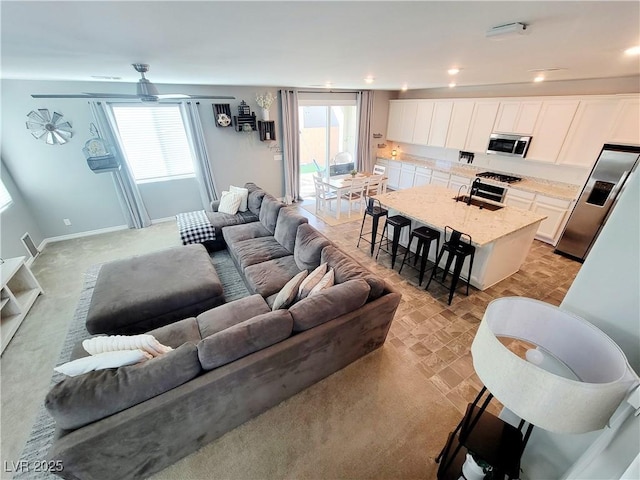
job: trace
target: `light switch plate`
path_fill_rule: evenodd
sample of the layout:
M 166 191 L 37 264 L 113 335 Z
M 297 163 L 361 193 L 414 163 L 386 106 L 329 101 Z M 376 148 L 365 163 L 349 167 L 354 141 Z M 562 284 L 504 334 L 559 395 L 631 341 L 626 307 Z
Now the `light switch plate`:
M 276 161 L 282 161 L 283 159 L 283 155 L 279 154 L 277 154 L 273 156 L 275 162 Z

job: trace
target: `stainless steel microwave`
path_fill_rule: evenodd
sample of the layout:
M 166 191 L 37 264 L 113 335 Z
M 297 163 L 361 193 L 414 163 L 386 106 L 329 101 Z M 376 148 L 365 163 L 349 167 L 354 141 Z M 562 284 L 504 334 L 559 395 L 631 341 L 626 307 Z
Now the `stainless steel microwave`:
M 525 157 L 532 137 L 526 136 L 503 134 L 497 134 L 495 133 L 491 135 L 486 153 L 521 157 Z

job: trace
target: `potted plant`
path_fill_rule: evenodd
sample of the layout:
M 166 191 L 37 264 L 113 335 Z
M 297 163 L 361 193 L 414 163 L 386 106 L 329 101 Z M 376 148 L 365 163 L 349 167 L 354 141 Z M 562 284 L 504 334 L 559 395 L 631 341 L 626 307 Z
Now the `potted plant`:
M 356 169 L 352 169 L 350 172 L 351 177 L 354 178 L 357 174 L 358 173 Z
M 257 104 L 262 108 L 263 118 L 264 122 L 269 120 L 269 110 L 272 104 L 276 98 L 271 92 L 268 92 L 264 95 L 257 95 L 256 100 Z

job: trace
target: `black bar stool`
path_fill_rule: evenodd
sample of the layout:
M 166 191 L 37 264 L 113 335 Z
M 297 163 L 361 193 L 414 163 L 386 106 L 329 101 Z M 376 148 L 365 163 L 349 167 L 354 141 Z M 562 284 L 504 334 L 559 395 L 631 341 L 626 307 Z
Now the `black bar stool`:
M 445 239 L 428 282 L 424 290 L 428 290 L 430 283 L 435 278 L 438 282 L 436 274 L 439 264 L 445 252 L 448 254 L 445 267 L 443 271 L 442 280 L 440 283 L 444 285 L 448 271 L 454 259 L 455 259 L 454 269 L 449 292 L 448 304 L 450 305 L 458 282 L 460 278 L 462 267 L 467 256 L 470 256 L 468 274 L 466 280 L 466 294 L 468 297 L 469 291 L 469 284 L 475 253 L 475 248 L 471 243 L 471 237 L 467 234 L 458 231 L 446 225 L 445 230 Z
M 390 217 L 388 215 L 383 229 L 376 256 L 377 259 L 381 250 L 391 254 L 392 258 L 392 269 L 394 268 L 399 242 L 401 232 L 404 227 L 410 227 L 412 223 L 410 219 L 401 215 L 395 215 Z M 386 234 L 389 226 L 393 226 L 393 236 L 391 248 L 391 253 L 388 249 L 389 245 L 389 240 Z M 383 240 L 386 240 L 385 248 L 382 247 Z
M 413 256 L 413 269 L 417 263 L 417 259 L 420 255 L 421 259 L 419 273 L 419 286 L 421 286 L 423 280 L 431 244 L 434 239 L 437 243 L 436 248 L 436 257 L 440 248 L 440 232 L 425 226 L 421 226 L 412 230 L 409 240 L 407 249 L 404 256 L 399 272 L 400 274 L 409 254 Z M 418 239 L 417 247 L 415 254 L 411 253 L 410 248 L 414 238 Z M 409 261 L 411 258 L 409 255 Z
M 379 222 L 379 218 L 388 216 L 388 210 L 382 208 L 380 201 L 370 197 L 365 192 L 364 197 L 366 206 L 363 217 L 361 228 L 357 245 L 358 249 L 361 240 L 370 243 L 371 247 L 370 252 L 370 256 L 373 256 L 374 249 L 375 249 L 377 233 Z M 363 234 L 363 229 L 367 215 L 372 216 L 372 230 Z M 370 234 L 371 236 L 371 240 L 369 240 L 365 237 Z

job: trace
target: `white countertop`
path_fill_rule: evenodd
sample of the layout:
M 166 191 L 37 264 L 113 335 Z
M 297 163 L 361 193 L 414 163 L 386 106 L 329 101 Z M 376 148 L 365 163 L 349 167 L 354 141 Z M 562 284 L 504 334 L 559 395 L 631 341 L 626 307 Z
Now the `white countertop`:
M 487 179 L 482 180 L 486 183 L 493 183 L 508 188 L 512 188 L 540 194 L 552 197 L 569 200 L 576 199 L 582 186 L 559 182 L 555 182 L 537 178 L 530 178 L 524 177 L 521 181 L 510 184 Z M 389 161 L 395 161 L 413 164 L 419 167 L 423 167 L 452 174 L 471 178 L 475 178 L 476 174 L 488 170 L 485 168 L 480 168 L 465 164 L 458 164 L 443 160 L 438 160 L 415 156 L 401 153 L 394 158 L 384 155 L 378 155 L 377 158 L 383 159 Z
M 471 236 L 473 244 L 477 246 L 486 245 L 500 238 L 544 220 L 545 216 L 529 211 L 507 206 L 499 210 L 493 211 L 455 201 L 456 192 L 444 187 L 433 185 L 426 185 L 392 192 L 374 196 L 387 208 L 395 210 L 416 221 L 433 227 L 442 231 L 446 225 Z

